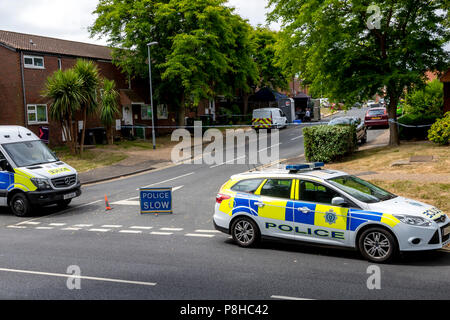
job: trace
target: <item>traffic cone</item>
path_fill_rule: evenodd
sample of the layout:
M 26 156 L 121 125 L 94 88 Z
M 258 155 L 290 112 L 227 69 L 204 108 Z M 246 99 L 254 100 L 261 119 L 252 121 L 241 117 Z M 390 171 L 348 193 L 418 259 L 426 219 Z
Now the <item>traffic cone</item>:
M 108 199 L 106 195 L 105 196 L 105 203 L 106 211 L 111 210 L 113 209 L 110 207 Z

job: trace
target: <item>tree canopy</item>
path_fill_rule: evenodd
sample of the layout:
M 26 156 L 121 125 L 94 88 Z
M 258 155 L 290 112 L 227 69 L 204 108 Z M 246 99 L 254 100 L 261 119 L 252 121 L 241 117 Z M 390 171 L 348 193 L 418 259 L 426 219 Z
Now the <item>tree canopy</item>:
M 312 94 L 323 91 L 326 96 L 350 106 L 369 98 L 378 93 L 385 93 L 389 101 L 388 111 L 390 118 L 396 119 L 396 108 L 399 98 L 404 91 L 424 82 L 426 71 L 443 71 L 448 68 L 449 52 L 444 50 L 444 44 L 450 40 L 450 33 L 448 27 L 448 3 L 444 0 L 417 1 L 413 0 L 348 0 L 344 1 L 332 0 L 270 0 L 269 4 L 273 9 L 269 16 L 270 20 L 280 22 L 282 26 L 281 37 L 277 50 L 281 61 L 290 61 L 302 78 L 311 86 Z M 391 123 L 391 144 L 398 144 L 397 126 Z
M 202 98 L 213 98 L 217 95 L 233 96 L 236 89 L 250 91 L 250 84 L 256 82 L 258 70 L 253 59 L 253 48 L 250 40 L 251 28 L 248 23 L 234 13 L 233 9 L 225 6 L 225 0 L 138 0 L 134 1 L 122 0 L 100 0 L 95 12 L 98 16 L 94 24 L 90 29 L 91 35 L 105 36 L 113 50 L 114 62 L 132 76 L 147 77 L 148 68 L 147 47 L 148 42 L 157 41 L 158 45 L 151 48 L 152 67 L 154 71 L 152 75 L 156 100 L 163 101 L 178 106 L 179 124 L 184 123 L 184 105 L 197 104 Z

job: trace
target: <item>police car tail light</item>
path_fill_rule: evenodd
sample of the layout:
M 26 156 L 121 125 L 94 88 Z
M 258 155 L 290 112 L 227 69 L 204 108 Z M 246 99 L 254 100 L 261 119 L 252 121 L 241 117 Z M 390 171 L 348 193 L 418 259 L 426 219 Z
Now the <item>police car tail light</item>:
M 224 194 L 219 194 L 221 193 L 217 194 L 216 199 L 216 203 L 221 204 L 222 201 L 225 200 L 229 199 L 232 197 Z

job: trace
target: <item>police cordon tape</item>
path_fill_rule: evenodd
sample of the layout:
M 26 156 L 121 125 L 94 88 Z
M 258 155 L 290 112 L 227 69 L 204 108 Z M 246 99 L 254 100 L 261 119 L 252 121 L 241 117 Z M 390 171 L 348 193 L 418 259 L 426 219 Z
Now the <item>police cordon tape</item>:
M 255 126 L 251 124 L 244 124 L 242 125 L 216 125 L 186 126 L 155 126 L 154 128 L 165 129 L 172 129 L 205 128 L 249 128 Z M 320 122 L 313 122 L 291 123 L 287 123 L 284 125 L 289 126 L 295 126 L 308 125 L 310 126 L 315 125 L 328 124 L 328 122 L 322 122 L 324 121 Z M 149 129 L 153 128 L 151 125 L 144 125 L 146 126 L 140 125 L 132 126 L 128 125 L 124 125 L 120 127 L 122 128 L 129 129 L 141 128 L 145 129 Z
M 394 123 L 398 125 L 403 127 L 414 128 L 430 127 L 434 124 L 420 125 L 409 125 L 403 124 L 399 122 L 394 120 L 395 119 L 390 118 L 388 121 L 391 123 Z

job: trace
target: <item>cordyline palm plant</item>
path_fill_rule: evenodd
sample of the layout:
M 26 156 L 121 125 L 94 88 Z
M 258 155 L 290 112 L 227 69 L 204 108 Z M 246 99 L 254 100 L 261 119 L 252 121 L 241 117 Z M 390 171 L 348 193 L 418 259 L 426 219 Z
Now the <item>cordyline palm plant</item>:
M 114 80 L 104 79 L 103 83 L 102 94 L 100 100 L 100 118 L 103 124 L 105 125 L 108 137 L 108 143 L 113 145 L 113 128 L 112 126 L 119 111 L 118 106 L 119 105 L 118 100 L 119 94 L 117 90 L 115 90 L 115 84 Z
M 82 86 L 81 90 L 84 97 L 84 101 L 81 105 L 80 109 L 82 114 L 83 126 L 81 134 L 80 145 L 80 155 L 83 155 L 86 126 L 87 117 L 96 113 L 98 109 L 97 91 L 98 91 L 101 82 L 98 69 L 94 62 L 82 59 L 78 59 L 73 69 L 78 76 L 82 82 Z
M 69 148 L 72 154 L 75 154 L 76 150 L 76 130 L 74 130 L 73 120 L 75 114 L 86 101 L 83 91 L 83 83 L 76 72 L 70 69 L 65 71 L 58 70 L 51 76 L 47 78 L 44 91 L 42 93 L 43 96 L 51 100 L 49 111 L 50 118 L 51 118 L 60 122 Z

